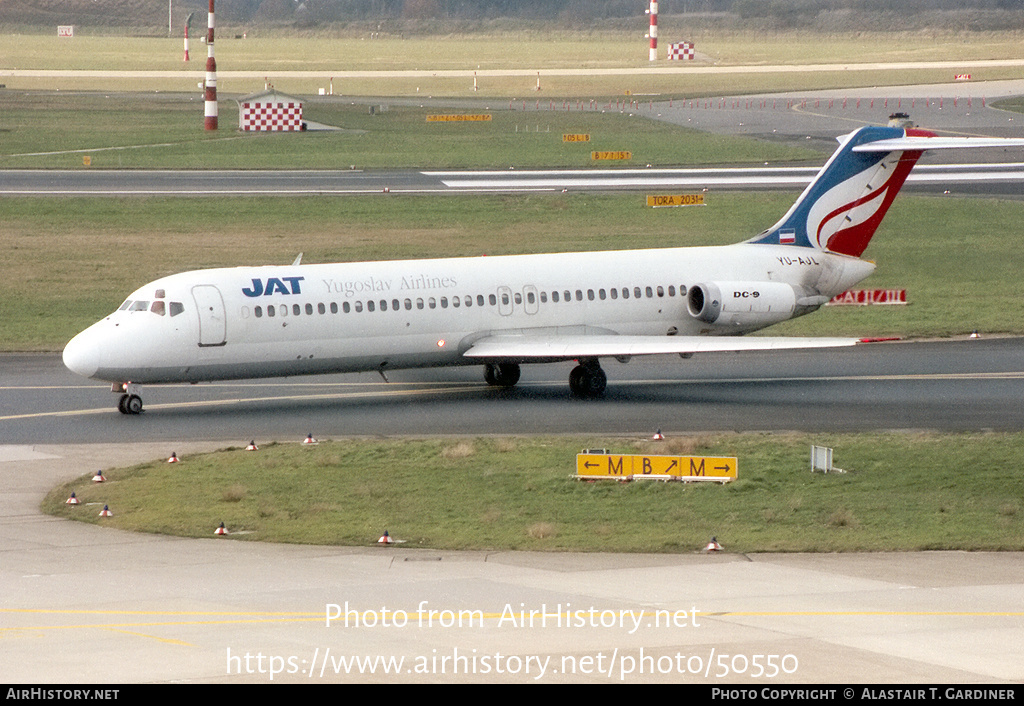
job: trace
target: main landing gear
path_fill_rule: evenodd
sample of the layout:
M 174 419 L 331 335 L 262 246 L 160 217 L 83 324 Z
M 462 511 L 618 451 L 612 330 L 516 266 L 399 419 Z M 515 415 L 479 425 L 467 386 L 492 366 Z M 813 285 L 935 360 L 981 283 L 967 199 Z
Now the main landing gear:
M 571 371 L 569 380 L 570 390 L 574 396 L 586 398 L 600 397 L 605 391 L 607 384 L 607 376 L 596 359 L 583 360 Z
M 600 397 L 605 391 L 607 384 L 607 377 L 597 359 L 584 359 L 572 370 L 569 380 L 570 390 L 574 396 L 584 398 Z M 485 380 L 489 385 L 503 387 L 512 387 L 519 381 L 521 371 L 519 364 L 509 363 L 494 363 L 485 365 L 484 374 Z
M 117 393 L 122 393 L 118 401 L 118 411 L 126 415 L 137 415 L 142 413 L 143 409 L 143 403 L 141 397 L 139 396 L 137 386 L 130 383 L 120 384 L 115 383 L 112 387 L 112 392 Z
M 502 363 L 498 364 L 485 364 L 484 379 L 489 385 L 503 387 L 512 387 L 519 381 L 521 373 L 520 365 L 512 363 Z

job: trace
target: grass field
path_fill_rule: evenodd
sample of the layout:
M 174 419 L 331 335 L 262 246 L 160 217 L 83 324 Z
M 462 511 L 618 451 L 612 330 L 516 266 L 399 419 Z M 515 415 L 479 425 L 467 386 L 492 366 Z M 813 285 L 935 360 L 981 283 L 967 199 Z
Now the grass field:
M 203 131 L 202 101 L 181 95 L 91 94 L 69 96 L 0 91 L 0 128 L 6 131 L 0 147 L 0 168 L 82 168 L 84 156 L 89 156 L 92 169 L 125 168 L 207 169 L 212 168 L 271 169 L 428 168 L 589 167 L 593 150 L 626 150 L 634 155 L 627 165 L 686 165 L 819 159 L 817 153 L 805 148 L 702 133 L 597 105 L 550 110 L 546 100 L 543 110 L 510 111 L 508 101 L 494 110 L 457 110 L 389 105 L 384 111 L 341 99 L 304 105 L 305 119 L 341 129 L 281 134 L 246 134 L 236 131 L 238 111 L 235 101 L 220 101 L 221 130 Z M 427 115 L 438 113 L 487 113 L 493 117 L 489 122 L 427 123 Z M 590 133 L 590 143 L 563 143 L 564 133 Z
M 0 347 L 4 350 L 59 350 L 71 336 L 116 308 L 130 291 L 162 275 L 204 267 L 288 263 L 301 251 L 305 262 L 321 262 L 718 244 L 736 242 L 756 234 L 786 211 L 796 194 L 710 193 L 705 208 L 649 209 L 642 194 L 572 194 L 454 197 L 376 195 L 344 197 L 196 199 L 156 198 L 112 199 L 6 200 L 5 226 L 0 232 L 0 246 L 7 255 L 0 263 Z M 767 329 L 772 335 L 893 335 L 928 337 L 970 333 L 1024 333 L 1024 285 L 1017 271 L 1017 253 L 1024 234 L 1024 202 L 901 195 L 865 255 L 880 264 L 865 286 L 907 288 L 908 307 L 829 307 L 811 315 Z M 964 233 L 985 233 L 964 248 Z
M 250 78 L 220 76 L 218 87 L 221 95 L 243 95 L 263 89 L 263 74 L 285 71 L 319 71 L 319 77 L 283 76 L 274 80 L 280 90 L 298 95 L 313 95 L 329 85 L 330 77 L 346 71 L 426 71 L 415 79 L 398 76 L 337 79 L 334 90 L 343 95 L 434 96 L 517 98 L 536 96 L 534 71 L 574 69 L 649 68 L 647 44 L 633 32 L 523 32 L 372 38 L 365 36 L 242 36 L 242 30 L 220 28 L 215 45 L 218 70 L 258 72 Z M 693 68 L 751 66 L 753 71 L 711 75 L 697 73 L 632 76 L 551 76 L 543 78 L 541 96 L 590 100 L 631 93 L 684 97 L 775 91 L 948 82 L 959 69 L 885 69 L 857 70 L 855 65 L 870 62 L 966 61 L 1019 58 L 1020 34 L 1012 32 L 976 33 L 928 32 L 864 32 L 826 36 L 796 31 L 769 33 L 710 33 L 676 38 L 695 41 L 699 57 Z M 193 91 L 199 100 L 206 53 L 204 44 L 193 40 L 190 63 L 184 63 L 180 38 L 88 36 L 61 39 L 51 34 L 14 34 L 0 42 L 0 67 L 32 70 L 188 72 L 144 78 L 108 77 L 5 77 L 6 86 L 13 89 Z M 481 79 L 475 92 L 470 78 L 433 77 L 434 71 L 499 69 L 528 70 L 529 76 Z M 760 74 L 763 65 L 794 66 L 812 63 L 835 65 L 835 71 Z M 1018 77 L 1020 68 L 976 67 L 970 71 L 977 81 Z M 671 31 L 684 33 L 685 27 L 662 29 L 665 44 L 672 40 Z M 655 66 L 668 69 L 669 62 L 661 60 Z
M 208 538 L 222 521 L 236 539 L 321 544 L 372 545 L 383 531 L 415 548 L 647 552 L 693 552 L 715 535 L 728 551 L 905 551 L 933 549 L 1024 550 L 1024 481 L 1020 472 L 1021 434 L 970 434 L 951 437 L 925 434 L 872 434 L 824 436 L 742 434 L 681 438 L 662 443 L 580 438 L 516 438 L 344 441 L 315 446 L 273 445 L 252 453 L 238 449 L 186 459 L 174 466 L 162 461 L 105 473 L 108 481 L 98 485 L 86 477 L 52 490 L 42 508 L 51 514 L 123 529 Z M 720 455 L 737 456 L 739 480 L 727 485 L 644 482 L 579 482 L 571 479 L 580 448 L 606 446 L 616 453 Z M 811 474 L 808 459 L 810 442 L 834 446 L 837 465 L 850 470 L 847 474 Z M 73 507 L 63 503 L 73 491 L 83 504 Z M 97 517 L 104 503 L 114 512 L 111 518 Z

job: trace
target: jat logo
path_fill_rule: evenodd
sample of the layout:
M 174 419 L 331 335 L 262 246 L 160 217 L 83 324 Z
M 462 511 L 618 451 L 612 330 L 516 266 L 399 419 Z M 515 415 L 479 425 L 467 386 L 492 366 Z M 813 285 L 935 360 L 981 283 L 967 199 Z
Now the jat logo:
M 299 282 L 305 279 L 302 277 L 286 277 L 278 278 L 272 277 L 267 279 L 265 284 L 262 280 L 256 278 L 252 279 L 252 288 L 242 288 L 243 294 L 248 297 L 269 296 L 275 294 L 301 294 Z

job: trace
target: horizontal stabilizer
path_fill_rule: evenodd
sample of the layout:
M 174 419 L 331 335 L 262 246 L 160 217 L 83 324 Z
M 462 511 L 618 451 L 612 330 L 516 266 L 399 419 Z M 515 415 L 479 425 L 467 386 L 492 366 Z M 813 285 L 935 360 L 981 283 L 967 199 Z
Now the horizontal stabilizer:
M 979 148 L 1010 147 L 1024 147 L 1024 139 L 1010 138 L 956 137 L 937 137 L 907 136 L 899 138 L 877 140 L 857 145 L 852 148 L 852 152 L 876 152 L 915 151 L 939 149 Z
M 494 360 L 564 360 L 580 358 L 617 357 L 664 354 L 687 354 L 709 352 L 728 352 L 850 346 L 858 343 L 858 339 L 849 338 L 797 337 L 677 336 L 594 335 L 496 335 L 483 338 L 473 343 L 464 355 L 468 358 Z

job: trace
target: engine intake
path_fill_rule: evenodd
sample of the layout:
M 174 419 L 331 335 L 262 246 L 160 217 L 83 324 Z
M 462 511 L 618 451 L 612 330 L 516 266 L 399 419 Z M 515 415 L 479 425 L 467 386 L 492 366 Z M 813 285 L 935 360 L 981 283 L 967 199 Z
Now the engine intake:
M 758 282 L 727 281 L 696 284 L 690 287 L 687 296 L 687 307 L 690 315 L 703 322 L 725 326 L 759 328 L 791 318 L 797 308 L 798 292 L 792 285 L 774 282 Z

